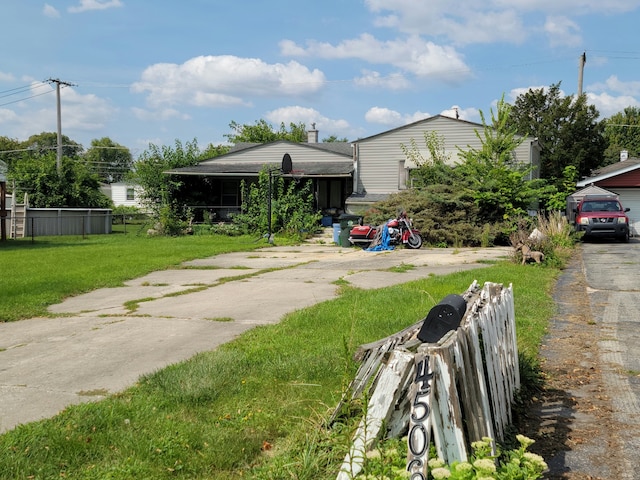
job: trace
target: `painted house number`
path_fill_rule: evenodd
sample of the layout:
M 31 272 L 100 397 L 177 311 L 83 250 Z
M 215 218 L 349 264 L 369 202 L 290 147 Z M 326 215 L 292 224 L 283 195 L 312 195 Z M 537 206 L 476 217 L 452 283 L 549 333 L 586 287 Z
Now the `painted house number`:
M 417 362 L 416 369 L 416 375 L 412 391 L 415 391 L 411 409 L 408 439 L 408 447 L 407 470 L 411 473 L 410 480 L 426 480 L 427 476 L 427 468 L 430 440 L 430 413 L 431 409 L 430 404 L 431 385 L 433 373 L 430 369 L 428 356 L 424 356 Z

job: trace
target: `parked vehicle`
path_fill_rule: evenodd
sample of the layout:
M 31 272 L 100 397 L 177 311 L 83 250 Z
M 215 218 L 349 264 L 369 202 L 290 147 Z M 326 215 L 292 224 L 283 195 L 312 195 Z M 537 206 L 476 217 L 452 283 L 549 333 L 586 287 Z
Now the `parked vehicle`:
M 625 242 L 629 241 L 629 219 L 626 214 L 631 208 L 624 208 L 616 196 L 592 196 L 588 195 L 580 202 L 575 210 L 575 227 L 577 232 L 584 232 L 584 238 L 615 238 Z
M 385 229 L 388 235 L 388 244 L 392 246 L 403 245 L 412 249 L 417 249 L 421 248 L 423 241 L 421 234 L 418 230 L 413 228 L 411 220 L 407 217 L 405 211 L 395 219 L 390 220 L 384 225 L 379 226 L 365 225 L 358 225 L 353 227 L 350 232 L 349 240 L 351 244 L 368 248 L 382 243 L 384 239 Z

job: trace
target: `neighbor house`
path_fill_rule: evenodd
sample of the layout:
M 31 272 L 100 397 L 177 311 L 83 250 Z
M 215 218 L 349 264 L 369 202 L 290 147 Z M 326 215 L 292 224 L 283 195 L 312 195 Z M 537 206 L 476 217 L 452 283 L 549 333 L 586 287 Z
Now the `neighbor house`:
M 231 213 L 239 211 L 241 203 L 240 181 L 255 179 L 264 165 L 277 172 L 286 153 L 292 157 L 293 171 L 283 176 L 297 180 L 312 180 L 317 209 L 335 216 L 344 212 L 361 215 L 369 206 L 391 194 L 410 188 L 410 171 L 418 166 L 408 160 L 403 150 L 403 145 L 409 147 L 413 140 L 420 149 L 424 159 L 429 157 L 424 137 L 426 132 L 437 132 L 444 140 L 444 147 L 453 164 L 459 160 L 459 148 L 481 148 L 481 142 L 475 131 L 482 132 L 485 127 L 480 124 L 438 115 L 352 142 L 318 142 L 318 131 L 314 128 L 308 132 L 308 142 L 302 143 L 280 141 L 264 144 L 239 144 L 228 153 L 202 162 L 195 166 L 170 170 L 167 174 L 197 176 L 205 180 L 211 190 L 209 197 L 211 209 L 217 212 L 219 218 L 224 219 Z M 514 153 L 514 161 L 520 164 L 533 167 L 531 171 L 532 178 L 539 176 L 540 150 L 537 140 L 526 137 Z
M 480 149 L 482 144 L 475 131 L 483 135 L 484 125 L 441 115 L 437 115 L 362 139 L 354 141 L 354 160 L 353 193 L 346 201 L 346 208 L 354 213 L 391 194 L 411 187 L 410 180 L 410 170 L 417 168 L 416 164 L 409 160 L 403 151 L 403 146 L 410 148 L 413 140 L 418 148 L 422 157 L 428 159 L 430 155 L 425 140 L 425 133 L 434 132 L 444 140 L 444 153 L 449 157 L 451 165 L 461 161 L 459 148 L 465 150 L 471 148 Z M 514 153 L 514 163 L 532 167 L 529 178 L 539 178 L 540 148 L 537 139 L 525 137 Z
M 143 208 L 140 198 L 142 187 L 138 185 L 122 182 L 116 182 L 108 184 L 104 184 L 99 188 L 107 197 L 111 199 L 115 207 L 123 206 L 127 206 L 139 208 Z
M 630 221 L 630 232 L 632 236 L 636 236 L 640 234 L 640 158 L 628 158 L 627 152 L 622 151 L 620 157 L 620 161 L 596 170 L 591 175 L 577 182 L 577 188 L 583 188 L 592 186 L 604 189 L 617 195 L 623 206 L 631 209 L 627 214 Z

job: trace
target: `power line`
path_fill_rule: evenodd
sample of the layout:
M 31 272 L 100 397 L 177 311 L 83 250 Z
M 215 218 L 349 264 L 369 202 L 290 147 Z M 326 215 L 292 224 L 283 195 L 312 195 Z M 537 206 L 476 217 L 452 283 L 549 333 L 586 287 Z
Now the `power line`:
M 27 100 L 44 95 L 49 94 L 54 92 L 54 90 L 51 90 L 46 92 L 38 94 L 31 95 L 31 96 L 8 102 L 1 104 L 0 103 L 0 107 L 12 104 L 21 102 Z

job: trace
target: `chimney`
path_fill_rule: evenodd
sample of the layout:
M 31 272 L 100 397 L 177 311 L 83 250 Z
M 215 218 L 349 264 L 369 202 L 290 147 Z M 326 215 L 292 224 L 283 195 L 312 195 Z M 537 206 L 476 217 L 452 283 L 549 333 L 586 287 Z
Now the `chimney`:
M 628 151 L 626 150 L 622 150 L 620 153 L 620 160 L 621 162 L 627 160 L 628 158 Z
M 307 132 L 308 134 L 308 143 L 318 143 L 318 130 L 316 130 L 316 125 L 317 124 L 313 123 L 311 125 L 312 129 Z

